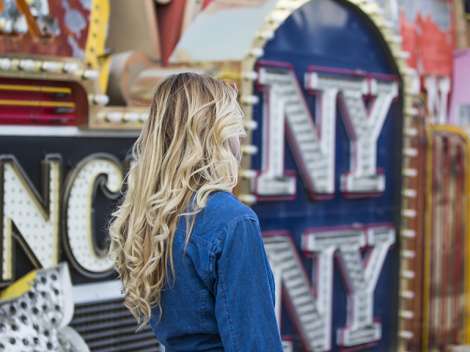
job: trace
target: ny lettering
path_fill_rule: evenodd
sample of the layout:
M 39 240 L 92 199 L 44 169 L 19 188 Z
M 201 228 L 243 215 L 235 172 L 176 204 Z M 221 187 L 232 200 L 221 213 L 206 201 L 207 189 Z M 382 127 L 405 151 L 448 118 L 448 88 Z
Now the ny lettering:
M 261 196 L 273 196 L 294 195 L 296 191 L 296 175 L 286 175 L 284 168 L 284 126 L 286 126 L 288 139 L 304 182 L 309 193 L 315 198 L 328 196 L 335 193 L 335 150 L 337 101 L 339 101 L 343 118 L 351 143 L 350 171 L 341 176 L 341 191 L 352 194 L 377 193 L 385 190 L 385 176 L 377 171 L 377 142 L 392 101 L 398 95 L 398 83 L 392 80 L 381 80 L 362 77 L 348 77 L 316 72 L 308 72 L 305 76 L 305 88 L 316 96 L 315 120 L 311 115 L 302 91 L 291 68 L 260 66 L 258 80 L 263 90 L 263 139 L 262 170 L 254 182 L 255 193 Z M 365 96 L 374 97 L 368 107 L 364 100 Z
M 318 232 L 313 230 L 305 232 L 302 241 L 302 250 L 313 253 L 315 260 L 313 281 L 316 294 L 314 295 L 294 245 L 288 233 L 266 233 L 264 238 L 265 246 L 276 279 L 277 297 L 282 296 L 281 285 L 285 293 L 284 300 L 289 303 L 291 317 L 302 339 L 305 349 L 313 351 L 325 351 L 331 349 L 331 340 L 333 285 L 333 256 L 337 254 L 339 265 L 348 290 L 346 327 L 337 330 L 337 344 L 343 346 L 354 346 L 379 340 L 381 336 L 381 324 L 373 319 L 373 303 L 374 291 L 388 251 L 395 240 L 395 230 L 389 226 L 374 226 L 363 229 L 351 228 L 330 230 Z M 370 247 L 364 261 L 360 249 L 366 246 Z M 278 316 L 280 320 L 280 299 L 277 303 Z

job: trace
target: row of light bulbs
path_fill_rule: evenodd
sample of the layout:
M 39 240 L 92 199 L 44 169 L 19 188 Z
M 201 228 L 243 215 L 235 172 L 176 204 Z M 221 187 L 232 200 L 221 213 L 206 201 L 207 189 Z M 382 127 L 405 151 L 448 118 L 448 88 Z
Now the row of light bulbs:
M 24 58 L 4 57 L 0 57 L 0 71 L 20 71 L 32 73 L 38 73 L 42 72 L 60 74 L 67 74 L 79 77 L 85 80 L 96 80 L 99 76 L 99 72 L 96 70 L 84 68 L 80 62 L 74 61 L 67 61 L 45 60 Z

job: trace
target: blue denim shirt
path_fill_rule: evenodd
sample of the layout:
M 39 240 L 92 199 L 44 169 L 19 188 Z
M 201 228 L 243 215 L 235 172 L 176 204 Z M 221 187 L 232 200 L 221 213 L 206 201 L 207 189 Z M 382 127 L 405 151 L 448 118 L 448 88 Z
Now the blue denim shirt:
M 163 291 L 161 299 L 162 313 L 161 320 L 157 308 L 153 309 L 150 324 L 157 339 L 166 347 L 166 352 L 183 351 L 270 352 L 281 352 L 282 347 L 274 310 L 274 279 L 264 248 L 257 216 L 250 208 L 239 202 L 237 198 L 228 192 L 218 191 L 210 195 L 206 207 L 197 216 L 188 247 L 184 251 L 185 221 L 182 217 L 178 224 L 174 239 L 173 256 L 175 275 Z

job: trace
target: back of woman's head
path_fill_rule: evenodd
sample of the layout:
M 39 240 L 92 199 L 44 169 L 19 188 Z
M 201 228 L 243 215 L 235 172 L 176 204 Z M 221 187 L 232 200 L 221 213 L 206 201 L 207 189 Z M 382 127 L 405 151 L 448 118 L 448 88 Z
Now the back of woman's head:
M 167 267 L 172 267 L 172 246 L 174 233 L 179 217 L 185 214 L 192 215 L 191 222 L 187 228 L 187 242 L 194 222 L 194 215 L 205 206 L 209 194 L 217 190 L 231 191 L 237 182 L 238 161 L 231 148 L 231 138 L 236 138 L 243 130 L 241 110 L 237 102 L 237 91 L 229 84 L 203 75 L 184 73 L 169 77 L 158 86 L 153 99 L 149 117 L 132 149 L 133 158 L 127 179 L 127 188 L 120 206 L 114 213 L 110 227 L 111 245 L 110 252 L 115 262 L 115 267 L 123 282 L 125 304 L 142 326 L 151 316 L 151 308 L 155 305 L 160 308 L 161 291 L 168 279 Z

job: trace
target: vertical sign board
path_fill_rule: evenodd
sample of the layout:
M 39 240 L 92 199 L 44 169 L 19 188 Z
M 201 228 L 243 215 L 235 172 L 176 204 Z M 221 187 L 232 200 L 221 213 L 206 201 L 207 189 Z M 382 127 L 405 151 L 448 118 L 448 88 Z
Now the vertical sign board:
M 426 228 L 425 237 L 425 265 L 423 295 L 423 301 L 422 338 L 423 350 L 439 349 L 448 346 L 468 343 L 468 300 L 465 296 L 468 292 L 468 266 L 466 258 L 468 257 L 468 199 L 469 179 L 467 170 L 469 162 L 469 138 L 466 132 L 454 126 L 446 125 L 429 125 L 427 133 L 426 217 L 425 224 Z
M 310 1 L 297 10 L 277 29 L 256 66 L 257 76 L 254 89 L 258 98 L 253 108 L 253 118 L 259 125 L 252 138 L 259 151 L 253 159 L 253 168 L 259 171 L 251 184 L 258 201 L 254 207 L 260 219 L 267 251 L 277 282 L 277 294 L 283 297 L 277 304 L 282 337 L 293 350 L 335 351 L 348 349 L 378 351 L 392 350 L 395 345 L 398 286 L 398 247 L 397 240 L 400 193 L 401 110 L 400 83 L 394 66 L 379 36 L 366 17 L 355 8 L 330 0 Z

